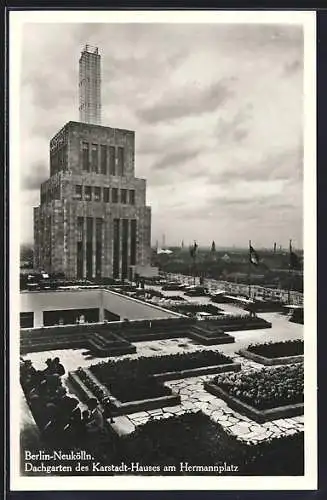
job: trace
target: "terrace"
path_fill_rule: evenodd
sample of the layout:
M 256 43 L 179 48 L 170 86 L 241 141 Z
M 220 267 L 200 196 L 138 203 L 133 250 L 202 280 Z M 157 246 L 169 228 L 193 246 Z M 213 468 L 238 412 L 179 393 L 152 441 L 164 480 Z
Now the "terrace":
M 67 372 L 75 373 L 79 367 L 94 375 L 93 366 L 115 360 L 117 363 L 148 358 L 168 357 L 179 355 L 191 356 L 192 354 L 208 351 L 226 356 L 244 373 L 260 370 L 263 366 L 254 360 L 246 358 L 238 354 L 250 344 L 303 339 L 303 325 L 289 322 L 286 317 L 277 313 L 263 313 L 258 316 L 272 324 L 270 328 L 233 331 L 233 342 L 216 345 L 207 345 L 192 337 L 188 332 L 196 325 L 202 326 L 206 322 L 185 318 L 158 307 L 154 307 L 149 316 L 152 325 L 149 329 L 148 321 L 132 319 L 128 322 L 56 327 L 55 331 L 71 328 L 85 329 L 85 337 L 91 336 L 90 330 L 99 331 L 104 328 L 131 344 L 135 350 L 121 355 L 99 356 L 93 352 L 91 356 L 86 354 L 85 347 L 54 349 L 36 352 L 25 351 L 37 369 L 43 369 L 46 358 L 59 356 Z M 139 410 L 126 396 L 126 387 L 116 389 L 118 394 L 124 392 L 125 403 L 117 401 L 116 405 L 120 414 L 111 425 L 112 430 L 119 436 L 123 434 L 134 436 L 135 432 L 155 420 L 164 425 L 167 419 L 181 418 L 186 414 L 196 414 L 200 412 L 206 416 L 224 432 L 241 443 L 255 445 L 268 442 L 275 438 L 289 436 L 303 432 L 303 414 L 278 418 L 267 422 L 258 422 L 230 404 L 225 400 L 207 391 L 205 384 L 211 381 L 218 371 L 212 370 L 210 366 L 202 372 L 187 373 L 180 367 L 173 377 L 157 379 L 161 386 L 156 399 L 156 384 L 150 386 L 150 404 L 146 403 L 146 395 Z M 218 304 L 225 317 L 244 315 L 244 310 L 230 304 Z M 133 301 L 133 314 L 142 307 L 148 312 L 154 306 L 120 295 L 121 300 Z M 83 396 L 80 390 L 66 378 L 64 382 L 70 392 L 77 395 L 83 405 Z M 203 304 L 209 303 L 206 297 L 194 298 L 188 297 L 188 303 Z M 23 330 L 23 336 L 34 335 L 33 330 Z M 46 333 L 55 330 L 49 327 L 41 329 Z M 162 291 L 164 295 L 175 294 L 175 291 Z M 31 435 L 30 426 L 26 426 L 25 434 Z M 128 313 L 128 308 L 124 308 L 124 318 Z

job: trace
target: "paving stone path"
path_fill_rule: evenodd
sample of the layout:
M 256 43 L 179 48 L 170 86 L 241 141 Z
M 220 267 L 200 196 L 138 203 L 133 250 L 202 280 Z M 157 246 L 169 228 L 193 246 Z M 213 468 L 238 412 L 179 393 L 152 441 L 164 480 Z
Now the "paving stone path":
M 232 434 L 239 439 L 248 443 L 255 443 L 276 437 L 294 434 L 303 430 L 304 424 L 304 417 L 302 416 L 284 419 L 280 419 L 262 424 L 257 423 L 245 416 L 238 413 L 229 407 L 226 402 L 210 394 L 204 389 L 203 384 L 204 380 L 209 380 L 213 376 L 200 376 L 179 380 L 166 382 L 164 383 L 181 396 L 181 404 L 177 406 L 163 408 L 159 410 L 155 410 L 147 411 L 131 414 L 127 416 L 135 427 L 146 423 L 151 419 L 160 419 L 167 418 L 173 415 L 181 415 L 187 412 L 196 412 L 200 410 L 205 414 L 209 416 L 211 420 L 221 425 L 227 433 Z

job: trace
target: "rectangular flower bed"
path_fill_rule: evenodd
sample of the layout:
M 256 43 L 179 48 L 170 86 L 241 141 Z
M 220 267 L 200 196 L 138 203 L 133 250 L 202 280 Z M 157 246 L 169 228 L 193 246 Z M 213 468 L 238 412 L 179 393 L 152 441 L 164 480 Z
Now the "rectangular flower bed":
M 239 412 L 260 423 L 271 420 L 299 415 L 303 414 L 303 365 L 296 364 L 292 365 L 282 366 L 245 373 L 220 374 L 211 381 L 204 384 L 206 390 L 212 394 L 224 400 L 233 408 Z
M 163 386 L 156 380 L 151 378 L 129 380 L 131 383 L 128 393 L 128 385 L 120 386 L 118 382 L 112 384 L 112 389 L 98 380 L 90 370 L 86 369 L 80 369 L 69 374 L 69 379 L 81 396 L 85 399 L 92 397 L 98 398 L 105 411 L 107 409 L 113 415 L 123 415 L 148 410 L 156 409 L 168 406 L 175 406 L 179 404 L 181 400 L 179 395 L 174 393 L 171 389 Z M 123 393 L 125 401 L 120 401 L 113 392 L 118 389 L 118 395 Z M 142 391 L 139 390 L 138 384 L 142 384 Z M 145 398 L 147 389 L 150 396 Z M 141 399 L 132 399 L 137 397 Z
M 105 362 L 90 366 L 91 372 L 102 382 L 107 383 L 117 378 L 122 379 L 127 375 L 136 377 L 145 376 L 170 372 L 181 372 L 187 370 L 201 369 L 223 365 L 229 365 L 234 362 L 231 358 L 217 351 L 204 350 L 191 352 L 174 354 L 166 356 L 142 357 L 135 359 L 124 359 L 119 361 L 109 360 Z
M 286 364 L 301 363 L 304 358 L 303 354 L 304 344 L 302 340 L 295 340 L 293 341 L 278 342 L 276 343 L 271 342 L 262 344 L 251 344 L 245 349 L 240 350 L 239 353 L 243 356 L 256 362 L 266 365 L 275 365 Z
M 173 305 L 169 308 L 181 314 L 183 314 L 190 315 L 188 314 L 194 315 L 198 312 L 206 312 L 214 316 L 219 315 L 223 312 L 222 311 L 219 307 L 217 307 L 211 304 L 197 304 L 185 303 L 187 304 Z
M 184 378 L 195 377 L 208 374 L 214 374 L 226 372 L 236 372 L 241 370 L 241 363 L 230 362 L 232 363 L 209 366 L 191 369 L 178 371 L 166 372 L 155 374 L 154 373 L 153 377 L 161 381 L 176 380 Z
M 242 315 L 235 315 L 225 314 L 218 318 L 209 322 L 221 329 L 225 332 L 236 331 L 248 330 L 252 330 L 264 328 L 271 328 L 271 323 L 267 321 L 262 318 L 255 316 L 251 316 L 248 314 Z

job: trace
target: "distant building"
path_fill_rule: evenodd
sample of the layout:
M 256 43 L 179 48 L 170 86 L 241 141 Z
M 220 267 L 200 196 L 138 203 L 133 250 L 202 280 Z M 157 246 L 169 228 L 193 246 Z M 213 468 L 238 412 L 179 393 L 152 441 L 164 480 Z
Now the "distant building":
M 34 209 L 34 267 L 49 272 L 61 272 L 72 278 L 89 278 L 112 277 L 118 279 L 133 279 L 135 272 L 142 273 L 142 268 L 147 269 L 151 258 L 151 209 L 146 204 L 146 180 L 135 177 L 134 159 L 135 155 L 135 135 L 133 131 L 101 126 L 97 124 L 70 121 L 50 140 L 50 178 L 41 185 L 40 194 L 40 205 Z M 83 52 L 81 58 L 87 69 L 88 54 Z M 84 116 L 91 120 L 94 115 Z M 96 73 L 99 66 L 95 64 Z M 94 114 L 96 120 L 100 115 Z

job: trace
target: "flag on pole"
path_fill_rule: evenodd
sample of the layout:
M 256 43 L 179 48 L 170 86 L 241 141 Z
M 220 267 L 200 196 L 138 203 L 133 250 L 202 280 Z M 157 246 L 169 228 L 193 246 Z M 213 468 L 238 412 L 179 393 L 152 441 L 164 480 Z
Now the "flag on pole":
M 254 249 L 250 243 L 249 250 L 249 257 L 250 263 L 257 266 L 259 263 L 259 257 L 257 253 Z
M 194 242 L 194 243 L 190 248 L 190 254 L 192 258 L 195 258 L 198 246 L 196 242 Z
M 292 247 L 292 243 L 290 239 L 289 257 L 289 265 L 291 270 L 295 270 L 300 268 L 301 266 L 299 257 L 294 253 Z

